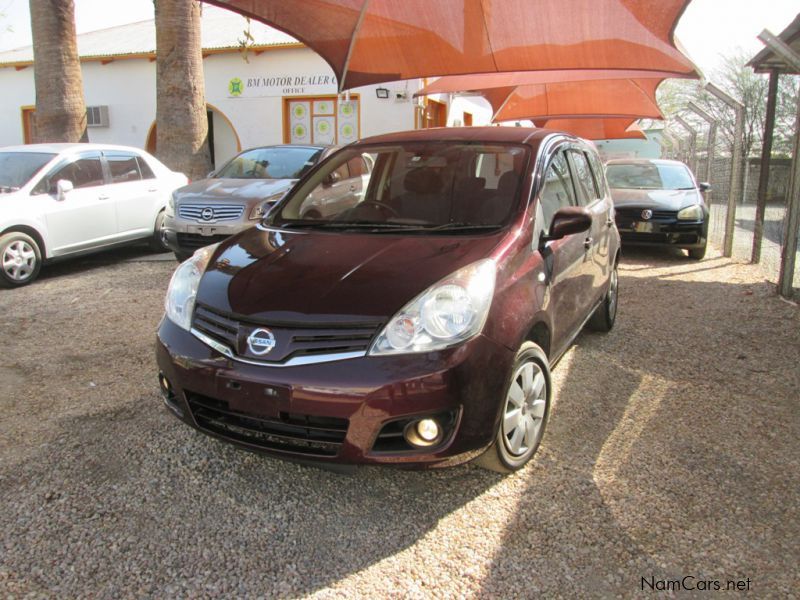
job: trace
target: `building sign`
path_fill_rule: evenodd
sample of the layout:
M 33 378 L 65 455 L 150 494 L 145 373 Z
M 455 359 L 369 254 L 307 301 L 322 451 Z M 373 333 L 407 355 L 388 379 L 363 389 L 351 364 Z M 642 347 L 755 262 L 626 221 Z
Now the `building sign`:
M 300 95 L 311 95 L 336 93 L 338 90 L 336 77 L 331 74 L 318 74 L 271 75 L 267 76 L 235 77 L 231 78 L 228 83 L 228 97 L 243 97 L 247 98 Z

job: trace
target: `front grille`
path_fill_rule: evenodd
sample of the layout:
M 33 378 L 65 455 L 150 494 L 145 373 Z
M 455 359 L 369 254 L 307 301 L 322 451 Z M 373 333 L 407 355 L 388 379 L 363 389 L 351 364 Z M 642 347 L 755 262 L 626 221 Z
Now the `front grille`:
M 185 203 L 180 203 L 178 210 L 180 218 L 195 220 L 204 223 L 214 223 L 222 221 L 232 221 L 241 219 L 245 209 L 245 206 L 241 204 L 205 204 L 201 203 L 195 204 Z M 209 217 L 204 219 L 204 210 Z
M 199 331 L 231 348 L 236 355 L 263 362 L 267 364 L 281 363 L 297 357 L 355 352 L 366 352 L 381 323 L 353 323 L 333 324 L 285 323 L 280 322 L 242 319 L 198 302 L 195 309 L 192 326 Z M 250 354 L 246 347 L 246 338 L 254 329 L 268 327 L 276 339 L 276 345 L 269 355 L 263 358 Z
M 642 211 L 646 209 L 644 207 L 640 208 L 619 208 L 615 209 L 616 219 L 617 222 L 628 223 L 635 221 L 642 221 Z M 677 219 L 677 211 L 659 210 L 652 210 L 653 213 L 650 221 L 668 221 Z
M 227 402 L 187 391 L 186 396 L 188 405 L 197 425 L 204 430 L 231 440 L 265 449 L 309 456 L 333 457 L 338 454 L 346 437 L 349 421 L 341 418 L 304 415 L 280 412 L 277 417 L 271 418 L 235 411 L 230 408 Z
M 177 242 L 179 247 L 190 249 L 197 249 L 216 243 L 223 241 L 231 236 L 228 235 L 219 235 L 205 236 L 197 234 L 177 233 Z

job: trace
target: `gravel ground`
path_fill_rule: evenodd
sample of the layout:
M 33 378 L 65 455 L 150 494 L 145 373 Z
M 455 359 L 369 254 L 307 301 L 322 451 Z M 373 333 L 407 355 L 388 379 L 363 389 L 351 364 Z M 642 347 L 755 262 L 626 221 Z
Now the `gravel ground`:
M 697 264 L 670 252 L 628 251 L 621 268 L 621 307 L 616 329 L 609 335 L 583 334 L 554 371 L 557 399 L 540 454 L 525 470 L 506 478 L 469 466 L 424 473 L 364 467 L 351 477 L 246 453 L 190 430 L 163 409 L 156 386 L 153 340 L 173 262 L 145 261 L 141 250 L 129 250 L 50 267 L 39 282 L 22 290 L 0 291 L 0 590 L 1 596 L 62 597 L 198 597 L 226 595 L 277 597 L 440 597 L 633 596 L 641 593 L 642 579 L 750 580 L 751 593 L 759 598 L 797 595 L 800 534 L 797 492 L 800 487 L 800 310 L 778 298 L 754 267 L 732 263 L 715 254 Z

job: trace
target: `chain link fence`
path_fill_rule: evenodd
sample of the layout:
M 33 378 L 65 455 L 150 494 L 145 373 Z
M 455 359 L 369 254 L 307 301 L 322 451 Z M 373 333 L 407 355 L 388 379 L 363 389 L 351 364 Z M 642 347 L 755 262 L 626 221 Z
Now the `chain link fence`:
M 799 231 L 787 232 L 787 221 L 792 160 L 788 158 L 773 158 L 770 163 L 760 253 L 756 260 L 768 280 L 777 284 L 780 271 L 782 251 L 788 235 L 800 235 Z M 735 216 L 731 251 L 732 259 L 743 262 L 751 262 L 755 237 L 759 179 L 760 175 L 760 156 L 751 156 L 743 159 L 740 171 L 740 193 L 735 204 Z M 711 191 L 705 196 L 710 210 L 709 242 L 722 252 L 724 248 L 733 163 L 732 148 L 718 139 L 711 151 L 713 159 L 710 177 Z M 667 157 L 681 160 L 691 167 L 700 182 L 706 179 L 709 152 L 708 143 L 709 126 L 699 127 L 693 154 L 690 149 L 690 136 L 677 127 L 671 128 L 673 138 L 677 138 L 678 144 L 665 149 Z M 800 248 L 796 254 L 793 282 L 794 299 L 800 300 Z

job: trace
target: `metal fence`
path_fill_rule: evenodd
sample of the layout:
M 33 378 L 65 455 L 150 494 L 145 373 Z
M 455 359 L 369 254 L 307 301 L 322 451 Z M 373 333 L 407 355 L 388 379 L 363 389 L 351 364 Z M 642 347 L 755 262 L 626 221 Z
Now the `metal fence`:
M 800 236 L 800 231 L 788 232 L 788 207 L 790 203 L 792 162 L 790 158 L 771 159 L 770 163 L 760 244 L 755 244 L 761 156 L 743 156 L 742 147 L 737 154 L 741 157 L 737 180 L 732 179 L 737 151 L 712 131 L 712 124 L 695 118 L 691 122 L 671 123 L 664 137 L 663 153 L 665 157 L 681 160 L 690 166 L 700 182 L 708 180 L 712 187 L 706 198 L 710 211 L 709 242 L 720 251 L 738 261 L 758 264 L 767 279 L 777 284 L 781 270 L 781 258 L 789 235 Z M 800 244 L 797 244 L 790 297 L 800 301 Z M 736 198 L 732 223 L 728 223 L 729 199 L 733 185 Z M 711 169 L 707 170 L 709 154 L 712 158 Z M 713 146 L 709 147 L 709 132 Z

